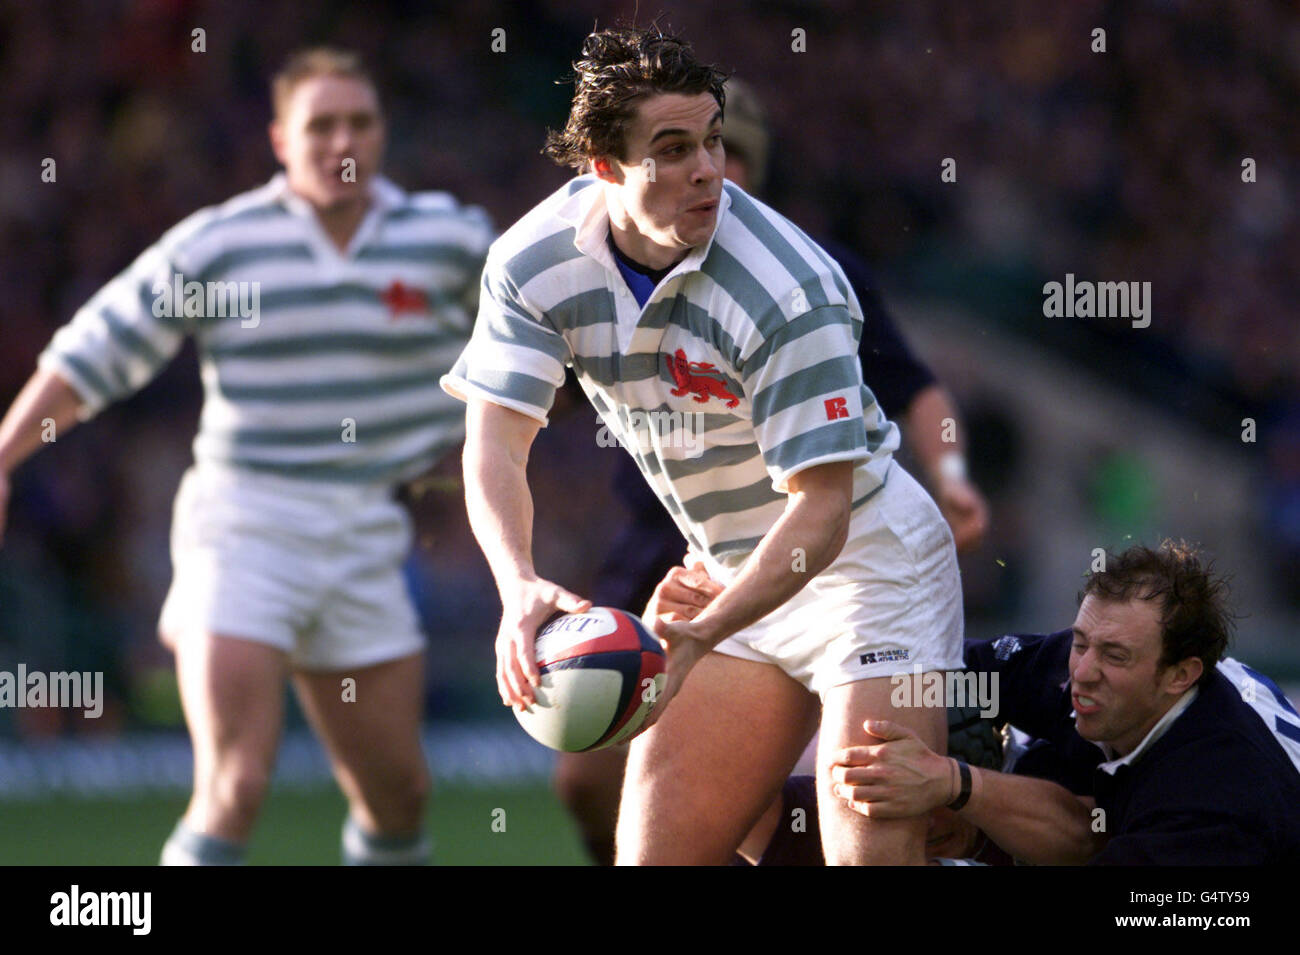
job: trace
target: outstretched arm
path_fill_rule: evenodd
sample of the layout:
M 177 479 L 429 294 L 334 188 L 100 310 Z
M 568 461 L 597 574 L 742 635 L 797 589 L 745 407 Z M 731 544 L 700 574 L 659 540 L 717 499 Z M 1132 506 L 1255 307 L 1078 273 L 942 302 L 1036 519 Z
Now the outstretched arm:
M 76 424 L 82 401 L 76 391 L 55 371 L 40 368 L 29 379 L 0 423 L 0 544 L 3 540 L 11 473 L 45 443 L 49 434 L 62 434 Z

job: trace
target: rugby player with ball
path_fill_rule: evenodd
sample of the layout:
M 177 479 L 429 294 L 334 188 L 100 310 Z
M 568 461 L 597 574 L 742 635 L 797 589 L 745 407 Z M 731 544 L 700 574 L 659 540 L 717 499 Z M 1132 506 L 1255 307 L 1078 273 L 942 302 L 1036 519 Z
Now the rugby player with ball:
M 667 680 L 648 729 L 632 744 L 617 833 L 617 860 L 624 864 L 725 864 L 774 797 L 815 729 L 821 728 L 817 783 L 822 845 L 831 864 L 925 863 L 926 818 L 876 820 L 854 812 L 831 794 L 830 754 L 866 742 L 863 720 L 883 717 L 905 725 L 939 753 L 946 744 L 944 709 L 890 707 L 890 675 L 901 669 L 943 670 L 962 666 L 962 608 L 953 538 L 937 507 L 916 481 L 891 460 L 900 436 L 862 380 L 857 354 L 862 311 L 839 266 L 791 222 L 723 179 L 723 73 L 699 62 L 684 42 L 653 28 L 604 30 L 585 39 L 568 125 L 548 139 L 548 156 L 585 173 L 572 180 L 511 227 L 489 250 L 473 337 L 443 386 L 468 402 L 465 471 L 469 519 L 496 578 L 504 609 L 497 639 L 497 684 L 503 702 L 520 708 L 533 703 L 538 676 L 532 644 L 538 627 L 557 611 L 582 612 L 589 602 L 536 574 L 531 555 L 532 503 L 526 476 L 527 454 L 569 365 L 603 421 L 634 458 L 689 543 L 693 560 L 725 588 L 693 619 L 651 621 L 667 648 Z M 682 436 L 626 427 L 653 412 L 659 420 L 703 420 L 703 435 Z M 574 535 L 591 533 L 574 509 Z

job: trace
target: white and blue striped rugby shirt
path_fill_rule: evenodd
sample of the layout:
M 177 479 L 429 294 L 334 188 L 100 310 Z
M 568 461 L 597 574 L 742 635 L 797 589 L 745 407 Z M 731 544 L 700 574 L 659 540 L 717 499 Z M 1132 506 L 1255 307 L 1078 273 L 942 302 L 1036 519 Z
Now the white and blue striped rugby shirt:
M 462 399 L 475 396 L 543 421 L 569 364 L 606 426 L 629 451 L 695 551 L 732 567 L 752 551 L 785 510 L 787 478 L 806 467 L 837 461 L 856 461 L 853 504 L 860 505 L 883 484 L 899 436 L 862 380 L 857 350 L 863 322 L 859 305 L 838 264 L 790 222 L 727 181 L 712 240 L 693 250 L 660 282 L 642 309 L 637 305 L 606 243 L 609 228 L 603 188 L 592 175 L 575 178 L 525 216 L 494 243 L 489 253 L 473 338 L 442 386 Z
M 206 397 L 194 450 L 196 461 L 314 480 L 377 483 L 405 480 L 428 468 L 441 451 L 463 439 L 464 409 L 437 385 L 468 340 L 482 263 L 493 234 L 486 214 L 443 193 L 407 193 L 380 177 L 371 182 L 372 205 L 345 254 L 330 241 L 308 203 L 291 191 L 282 173 L 263 186 L 184 219 L 99 292 L 53 337 L 39 364 L 62 375 L 83 399 L 82 419 L 142 387 L 171 359 L 189 333 L 195 336 Z M 197 282 L 200 295 L 190 298 L 184 283 Z

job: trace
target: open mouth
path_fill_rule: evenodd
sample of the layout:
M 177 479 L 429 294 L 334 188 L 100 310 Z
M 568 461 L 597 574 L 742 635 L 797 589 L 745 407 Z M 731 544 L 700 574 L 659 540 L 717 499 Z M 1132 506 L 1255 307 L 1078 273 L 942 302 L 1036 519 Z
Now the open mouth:
M 1083 715 L 1091 715 L 1100 711 L 1101 707 L 1099 703 L 1092 697 L 1085 694 L 1076 693 L 1072 694 L 1072 700 L 1076 713 Z

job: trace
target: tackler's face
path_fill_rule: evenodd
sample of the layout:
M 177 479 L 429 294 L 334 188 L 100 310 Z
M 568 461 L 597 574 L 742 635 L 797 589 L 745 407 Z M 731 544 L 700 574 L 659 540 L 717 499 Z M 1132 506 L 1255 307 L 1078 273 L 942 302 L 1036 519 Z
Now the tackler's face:
M 353 77 L 324 75 L 304 79 L 295 86 L 281 116 L 273 122 L 271 131 L 272 145 L 278 159 L 284 165 L 290 188 L 316 206 L 325 210 L 367 198 L 370 181 L 377 172 L 384 144 L 384 129 L 376 92 L 371 84 Z
M 615 167 L 612 184 L 639 233 L 658 246 L 682 252 L 707 242 L 715 228 L 726 159 L 722 142 L 722 113 L 711 93 L 691 94 L 665 93 L 646 96 L 638 105 L 635 117 L 626 134 L 624 159 L 608 158 L 603 160 Z
M 1073 626 L 1073 639 L 1069 661 L 1070 686 L 1078 733 L 1087 740 L 1107 743 L 1123 756 L 1134 750 L 1176 698 L 1172 668 L 1160 668 L 1163 647 L 1158 602 L 1138 599 L 1124 601 L 1100 599 L 1090 594 L 1083 599 Z

